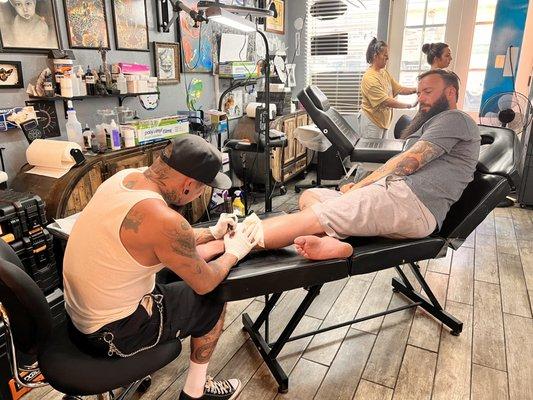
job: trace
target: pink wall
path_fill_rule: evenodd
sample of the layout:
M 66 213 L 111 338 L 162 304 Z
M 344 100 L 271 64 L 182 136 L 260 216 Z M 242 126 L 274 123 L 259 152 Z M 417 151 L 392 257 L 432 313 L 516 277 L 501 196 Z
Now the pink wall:
M 532 74 L 533 68 L 533 1 L 529 1 L 528 11 L 524 33 L 522 46 L 516 82 L 516 90 L 521 93 L 525 94 L 527 96 L 529 94 L 528 83 L 529 78 Z

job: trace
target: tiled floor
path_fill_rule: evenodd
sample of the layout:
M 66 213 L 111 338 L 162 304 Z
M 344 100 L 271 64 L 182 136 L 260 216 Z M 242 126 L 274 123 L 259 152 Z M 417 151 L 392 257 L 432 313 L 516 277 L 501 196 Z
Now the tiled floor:
M 420 310 L 411 309 L 290 343 L 282 351 L 281 364 L 290 374 L 290 391 L 282 396 L 276 392 L 277 386 L 248 337 L 242 330 L 241 313 L 258 314 L 262 306 L 261 299 L 248 299 L 229 304 L 225 327 L 209 369 L 211 374 L 222 378 L 239 377 L 246 386 L 238 399 L 354 399 L 358 400 L 405 399 L 432 399 L 533 400 L 533 322 L 532 317 L 533 287 L 533 211 L 516 208 L 498 208 L 482 223 L 458 251 L 449 251 L 446 258 L 420 263 L 421 270 L 440 301 L 448 311 L 464 322 L 464 332 L 458 337 L 453 336 L 437 322 Z M 403 296 L 392 293 L 390 283 L 395 271 L 389 269 L 377 273 L 354 277 L 325 285 L 318 299 L 308 311 L 297 330 L 302 332 L 405 304 Z M 141 399 L 177 399 L 185 378 L 188 359 L 188 343 L 184 344 L 182 355 L 172 363 L 153 375 L 153 385 Z M 287 293 L 275 309 L 271 323 L 272 336 L 281 329 L 305 293 L 303 289 Z M 297 197 L 290 187 L 287 195 L 273 198 L 274 209 L 289 211 L 297 210 Z M 28 394 L 24 399 L 60 399 L 62 395 L 49 389 L 42 389 Z M 253 209 L 262 211 L 260 204 Z

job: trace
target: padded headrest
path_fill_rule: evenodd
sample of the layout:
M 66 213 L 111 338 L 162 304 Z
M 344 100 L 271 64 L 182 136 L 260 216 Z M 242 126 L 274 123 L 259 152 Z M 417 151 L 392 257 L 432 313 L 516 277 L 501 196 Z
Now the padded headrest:
M 328 111 L 330 107 L 330 103 L 326 95 L 316 86 L 312 85 L 305 88 L 305 92 L 317 108 L 323 111 Z
M 514 131 L 508 128 L 479 125 L 480 132 L 482 139 L 479 159 L 477 166 L 477 170 L 484 173 L 502 176 L 508 180 L 512 188 L 516 188 L 520 180 L 519 171 L 519 165 L 521 158 L 521 152 L 520 143 Z

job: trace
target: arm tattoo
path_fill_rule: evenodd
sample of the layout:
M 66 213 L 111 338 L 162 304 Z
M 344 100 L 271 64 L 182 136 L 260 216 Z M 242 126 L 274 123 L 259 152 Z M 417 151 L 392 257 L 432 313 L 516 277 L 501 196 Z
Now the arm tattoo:
M 197 245 L 206 243 L 211 241 L 215 239 L 214 238 L 211 233 L 211 231 L 207 228 L 196 228 L 198 229 L 193 229 L 194 231 L 196 243 Z
M 125 230 L 132 230 L 136 233 L 138 233 L 138 229 L 144 218 L 144 214 L 136 211 L 130 211 L 126 216 L 123 221 L 121 227 Z
M 164 236 L 170 240 L 170 245 L 172 249 L 176 254 L 192 259 L 197 259 L 198 257 L 196 250 L 196 245 L 193 232 L 191 227 L 186 221 L 182 220 L 178 226 L 164 230 Z

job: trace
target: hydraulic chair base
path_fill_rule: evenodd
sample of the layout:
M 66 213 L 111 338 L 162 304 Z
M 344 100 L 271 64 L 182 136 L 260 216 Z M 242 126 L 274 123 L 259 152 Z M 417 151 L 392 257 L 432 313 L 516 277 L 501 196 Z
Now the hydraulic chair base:
M 291 336 L 308 309 L 319 294 L 322 284 L 306 288 L 308 292 L 296 310 L 288 323 L 276 341 L 269 343 L 269 318 L 272 310 L 281 296 L 281 292 L 265 297 L 265 306 L 254 323 L 248 314 L 243 314 L 243 321 L 244 329 L 249 335 L 278 384 L 278 393 L 288 393 L 289 381 L 287 374 L 280 365 L 277 358 L 286 343 L 371 319 L 419 306 L 451 329 L 451 334 L 457 336 L 462 332 L 463 323 L 444 311 L 422 275 L 416 263 L 408 263 L 412 271 L 427 297 L 417 292 L 401 269 L 396 267 L 400 279 L 392 278 L 393 291 L 401 293 L 413 302 L 410 304 L 352 320 L 295 336 Z M 265 324 L 264 337 L 260 332 L 260 328 Z

